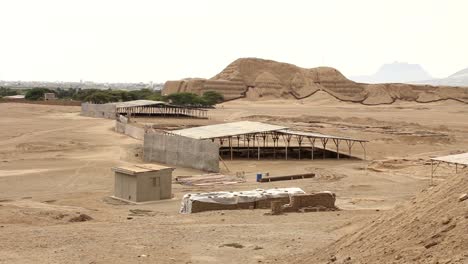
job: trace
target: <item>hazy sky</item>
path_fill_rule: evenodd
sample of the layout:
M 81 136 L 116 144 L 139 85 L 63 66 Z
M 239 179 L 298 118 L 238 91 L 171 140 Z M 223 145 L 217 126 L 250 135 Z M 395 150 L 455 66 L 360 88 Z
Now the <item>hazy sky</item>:
M 444 77 L 468 66 L 468 0 L 442 0 L 438 1 L 424 0 L 314 1 L 197 0 L 146 1 L 64 0 L 0 0 L 0 80 L 54 80 L 74 81 L 85 80 L 119 82 L 152 81 L 156 82 L 187 77 L 212 77 L 231 62 L 240 57 L 256 57 L 292 63 L 307 68 L 324 65 L 334 67 L 346 75 L 360 75 L 374 73 L 381 64 L 396 61 L 402 61 L 421 64 L 434 77 Z

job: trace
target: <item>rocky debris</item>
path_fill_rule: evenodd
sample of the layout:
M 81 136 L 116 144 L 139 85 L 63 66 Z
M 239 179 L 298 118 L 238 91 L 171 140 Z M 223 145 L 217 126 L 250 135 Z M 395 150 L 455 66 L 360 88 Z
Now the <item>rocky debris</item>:
M 129 216 L 154 216 L 155 214 L 154 212 L 150 210 L 138 209 L 129 209 L 130 213 Z
M 430 242 L 424 245 L 425 248 L 428 249 L 438 244 L 438 242 L 437 241 L 434 241 Z
M 79 215 L 70 219 L 69 218 L 69 222 L 84 222 L 89 221 L 94 219 L 90 216 L 86 214 L 79 214 Z
M 449 222 L 450 224 L 451 218 L 447 217 L 445 217 L 443 218 L 441 223 L 444 225 L 448 224 Z
M 466 193 L 464 194 L 463 194 L 457 199 L 461 202 L 462 201 L 464 201 L 468 199 L 468 194 Z
M 237 248 L 241 249 L 239 248 L 244 248 L 244 246 L 236 242 L 234 243 L 229 243 L 223 244 L 219 247 L 230 247 Z

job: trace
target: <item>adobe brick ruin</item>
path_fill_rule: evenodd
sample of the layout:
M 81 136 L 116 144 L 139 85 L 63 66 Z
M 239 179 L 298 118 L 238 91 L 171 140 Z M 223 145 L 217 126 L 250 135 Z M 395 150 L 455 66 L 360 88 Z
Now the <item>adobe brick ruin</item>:
M 280 98 L 301 99 L 308 97 L 319 91 L 323 91 L 340 100 L 356 102 L 369 105 L 390 104 L 398 100 L 422 102 L 430 102 L 451 99 L 461 102 L 468 103 L 468 90 L 462 87 L 435 86 L 402 84 L 395 83 L 387 84 L 371 84 L 357 83 L 348 79 L 336 69 L 329 67 L 321 67 L 306 69 L 291 64 L 254 58 L 241 58 L 231 63 L 222 71 L 210 79 L 188 79 L 166 82 L 162 91 L 163 95 L 181 92 L 189 92 L 201 95 L 205 91 L 216 91 L 224 95 L 225 100 L 231 100 L 239 98 L 258 99 L 263 98 L 276 99 Z

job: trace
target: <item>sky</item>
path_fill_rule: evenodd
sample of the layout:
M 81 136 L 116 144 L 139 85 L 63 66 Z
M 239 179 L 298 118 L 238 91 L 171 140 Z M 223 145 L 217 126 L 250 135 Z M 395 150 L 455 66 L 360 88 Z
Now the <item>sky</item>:
M 121 82 L 162 82 L 190 77 L 211 78 L 235 59 L 243 57 L 255 57 L 291 63 L 306 68 L 328 66 L 336 68 L 347 76 L 373 74 L 382 64 L 397 61 L 421 64 L 433 77 L 445 77 L 468 66 L 467 0 L 354 0 L 286 1 L 264 0 L 173 0 L 169 1 L 119 0 L 0 0 L 0 80 L 76 81 Z

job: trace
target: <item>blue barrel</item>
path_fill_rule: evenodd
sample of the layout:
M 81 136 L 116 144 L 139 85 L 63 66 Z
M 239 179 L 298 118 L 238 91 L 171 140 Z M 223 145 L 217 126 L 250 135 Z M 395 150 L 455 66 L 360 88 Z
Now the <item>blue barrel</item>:
M 260 173 L 259 172 L 256 176 L 256 181 L 259 182 L 260 182 L 262 178 L 262 174 Z

